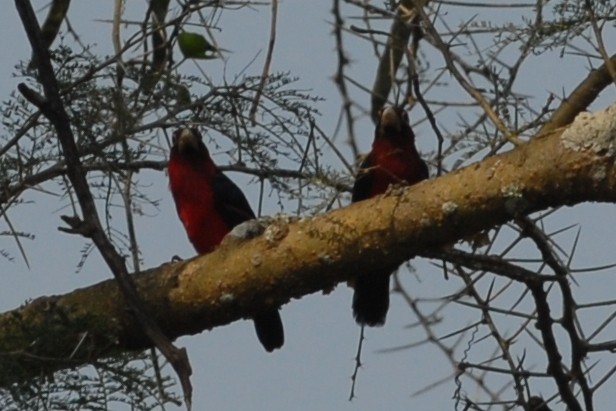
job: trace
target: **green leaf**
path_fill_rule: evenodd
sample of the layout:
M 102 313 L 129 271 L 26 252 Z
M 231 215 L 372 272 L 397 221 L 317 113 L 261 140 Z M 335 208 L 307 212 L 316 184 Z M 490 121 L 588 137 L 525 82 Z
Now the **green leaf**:
M 207 54 L 207 52 L 214 52 L 218 50 L 215 47 L 207 41 L 205 37 L 197 33 L 183 32 L 178 35 L 178 44 L 182 53 L 185 58 L 202 59 L 212 59 L 217 57 L 211 54 Z

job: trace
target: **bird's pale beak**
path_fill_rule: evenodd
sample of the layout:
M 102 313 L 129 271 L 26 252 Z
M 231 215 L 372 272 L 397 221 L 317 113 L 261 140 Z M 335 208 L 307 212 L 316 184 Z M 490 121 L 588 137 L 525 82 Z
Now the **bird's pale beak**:
M 199 138 L 191 129 L 187 128 L 182 129 L 177 131 L 176 139 L 175 143 L 177 146 L 179 151 L 182 152 L 193 150 L 197 150 L 199 147 Z
M 380 122 L 379 126 L 383 129 L 395 130 L 399 132 L 401 130 L 402 120 L 399 114 L 395 108 L 390 106 L 386 108 L 381 112 Z

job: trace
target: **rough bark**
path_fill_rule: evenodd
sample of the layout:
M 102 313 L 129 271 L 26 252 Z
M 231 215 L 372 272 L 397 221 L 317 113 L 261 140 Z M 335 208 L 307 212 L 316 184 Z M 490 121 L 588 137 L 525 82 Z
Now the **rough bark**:
M 426 250 L 433 249 L 523 215 L 553 207 L 592 201 L 616 202 L 616 104 L 601 112 L 580 114 L 570 127 L 537 137 L 509 152 L 409 188 L 392 189 L 385 195 L 321 215 L 296 221 L 274 220 L 260 237 L 249 240 L 228 239 L 214 253 L 183 262 L 165 265 L 134 276 L 140 295 L 157 322 L 170 338 L 196 333 L 246 317 L 267 304 L 280 305 L 308 294 L 327 289 L 349 279 L 360 266 L 365 272 L 382 265 L 398 264 Z M 86 362 L 121 351 L 146 348 L 148 341 L 123 302 L 123 298 L 114 281 L 110 280 L 60 296 L 42 297 L 20 308 L 0 315 L 0 367 L 3 371 L 0 386 L 4 386 L 18 379 Z

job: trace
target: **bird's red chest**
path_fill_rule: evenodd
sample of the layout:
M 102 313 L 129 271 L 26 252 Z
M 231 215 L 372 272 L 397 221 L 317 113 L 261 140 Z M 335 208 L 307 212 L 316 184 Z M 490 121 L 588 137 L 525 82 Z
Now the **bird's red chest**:
M 212 174 L 207 172 L 206 167 L 199 167 L 172 159 L 171 157 L 168 168 L 171 191 L 175 201 L 177 211 L 191 242 L 199 254 L 209 253 L 215 249 L 230 230 L 217 211 L 215 206 L 216 196 L 211 183 Z
M 373 174 L 373 181 L 371 189 L 371 195 L 376 195 L 384 193 L 390 185 L 394 184 L 407 185 L 412 185 L 417 183 L 422 180 L 421 160 L 416 150 L 413 146 L 407 147 L 400 147 L 384 142 L 373 147 L 372 156 L 373 167 L 371 171 Z

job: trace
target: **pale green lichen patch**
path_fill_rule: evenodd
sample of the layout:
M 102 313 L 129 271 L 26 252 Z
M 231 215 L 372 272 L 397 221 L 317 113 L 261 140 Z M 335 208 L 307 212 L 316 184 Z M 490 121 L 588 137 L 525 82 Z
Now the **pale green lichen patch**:
M 564 148 L 578 152 L 583 151 L 588 151 L 598 155 L 602 155 L 613 156 L 616 152 L 616 103 L 603 110 L 594 113 L 584 112 L 580 113 L 575 119 L 573 123 L 564 131 L 561 137 L 561 143 Z
M 288 234 L 289 230 L 287 223 L 283 223 L 282 225 L 278 223 L 273 224 L 268 226 L 264 233 L 264 237 L 268 243 L 276 243 L 282 240 Z
M 518 215 L 524 212 L 527 206 L 527 203 L 523 196 L 522 190 L 523 186 L 518 183 L 514 182 L 501 188 L 501 192 L 506 199 L 505 204 L 505 208 L 508 213 L 514 215 Z
M 251 264 L 255 267 L 259 267 L 262 264 L 263 260 L 263 256 L 260 254 L 253 254 L 250 259 Z
M 407 191 L 409 187 L 410 186 L 398 184 L 390 184 L 383 195 L 385 197 L 395 196 L 400 197 L 404 195 Z
M 325 264 L 331 264 L 333 261 L 332 257 L 327 254 L 327 253 L 322 252 L 318 254 L 318 257 L 319 261 Z
M 220 297 L 220 302 L 223 303 L 231 303 L 235 301 L 236 299 L 234 295 L 230 293 L 223 293 Z
M 493 178 L 497 172 L 498 169 L 501 165 L 501 161 L 499 158 L 487 171 L 486 178 L 489 180 Z
M 443 203 L 441 207 L 441 208 L 443 212 L 444 213 L 448 215 L 454 213 L 458 208 L 458 204 L 452 201 L 448 201 L 444 203 Z
M 248 220 L 234 227 L 228 234 L 228 236 L 235 237 L 242 239 L 249 239 L 254 238 L 260 235 L 263 231 L 263 227 L 259 220 Z
M 598 182 L 603 181 L 606 177 L 607 179 L 608 173 L 607 168 L 603 165 L 598 165 L 600 166 L 595 167 L 591 175 L 593 180 Z
M 501 188 L 501 192 L 505 197 L 512 198 L 521 198 L 522 196 L 522 186 L 518 183 L 514 182 L 514 183 L 509 184 Z
M 260 219 L 267 227 L 264 233 L 264 237 L 267 242 L 271 244 L 277 243 L 286 237 L 289 231 L 288 225 L 299 220 L 297 217 L 279 213 L 269 217 L 264 217 Z
M 419 224 L 423 227 L 428 227 L 432 225 L 432 220 L 426 216 L 423 216 L 420 220 Z

